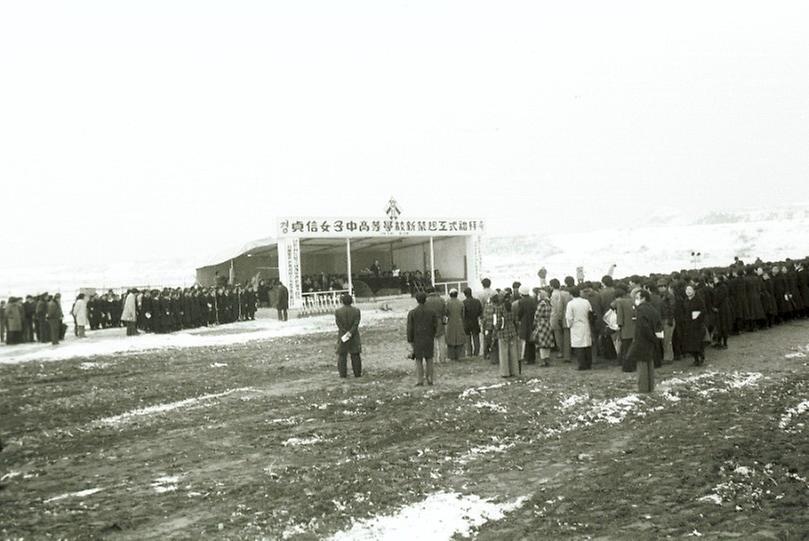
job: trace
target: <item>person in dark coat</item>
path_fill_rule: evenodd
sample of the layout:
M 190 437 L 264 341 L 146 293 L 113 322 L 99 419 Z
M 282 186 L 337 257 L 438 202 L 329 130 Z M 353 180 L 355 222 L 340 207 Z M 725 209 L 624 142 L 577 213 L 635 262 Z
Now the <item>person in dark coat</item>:
M 341 299 L 342 306 L 335 311 L 335 320 L 338 330 L 338 338 L 336 351 L 338 359 L 338 373 L 341 378 L 347 378 L 347 358 L 350 353 L 352 369 L 354 376 L 359 378 L 362 374 L 361 351 L 361 342 L 359 330 L 361 319 L 361 311 L 353 306 L 353 297 L 349 294 L 342 294 Z
M 5 318 L 6 314 L 6 300 L 0 300 L 0 343 L 5 343 L 6 333 L 6 322 Z
M 35 318 L 38 343 L 46 343 L 50 341 L 49 328 L 47 321 L 47 293 L 46 293 L 39 296 L 35 308 Z
M 27 295 L 23 304 L 24 317 L 23 326 L 23 342 L 34 342 L 34 324 L 36 305 L 32 296 L 31 295 Z
M 517 306 L 516 316 L 518 327 L 519 350 L 522 360 L 527 364 L 536 364 L 536 346 L 532 339 L 532 335 L 534 318 L 537 308 L 537 299 L 530 294 L 530 288 L 526 285 L 522 285 L 519 290 L 520 296 Z
M 426 288 L 427 298 L 425 306 L 433 311 L 438 319 L 438 326 L 435 338 L 434 356 L 435 362 L 440 362 L 445 356 L 445 352 L 444 348 L 446 344 L 444 339 L 446 323 L 446 302 L 435 289 L 434 287 L 430 286 Z
M 423 292 L 418 292 L 415 297 L 418 305 L 408 313 L 406 334 L 408 343 L 412 346 L 411 358 L 415 359 L 417 380 L 416 386 L 423 386 L 426 376 L 427 385 L 433 385 L 434 379 L 433 362 L 435 339 L 438 329 L 439 322 L 438 317 L 434 311 L 426 307 L 427 295 Z
M 706 307 L 704 302 L 701 297 L 697 296 L 693 286 L 689 285 L 685 289 L 686 297 L 684 304 L 685 320 L 683 342 L 684 352 L 692 355 L 694 359 L 694 365 L 699 366 L 703 365 L 705 360 L 704 350 L 705 342 L 704 342 L 707 330 L 705 326 L 705 315 Z
M 715 278 L 715 283 L 713 299 L 713 308 L 715 315 L 715 328 L 714 332 L 715 346 L 720 349 L 727 349 L 728 338 L 733 326 L 733 315 L 730 302 L 729 291 L 725 275 L 717 275 Z
M 480 355 L 480 339 L 481 327 L 480 323 L 483 313 L 483 308 L 480 300 L 473 297 L 472 289 L 468 287 L 464 289 L 465 298 L 463 302 L 464 308 L 464 331 L 467 337 L 466 342 L 467 355 L 476 357 Z
M 288 321 L 289 297 L 289 292 L 287 288 L 283 283 L 279 283 L 276 287 L 277 294 L 276 307 L 279 321 Z
M 63 314 L 60 302 L 61 297 L 58 293 L 49 300 L 47 308 L 47 319 L 49 327 L 49 334 L 52 345 L 58 345 L 61 338 Z
M 733 334 L 737 334 L 744 330 L 745 322 L 748 318 L 749 308 L 748 304 L 749 300 L 745 291 L 744 279 L 739 273 L 738 267 L 734 267 L 728 284 L 730 295 L 733 301 L 734 323 Z
M 771 278 L 773 282 L 773 293 L 778 313 L 777 321 L 780 322 L 790 318 L 792 309 L 788 294 L 786 278 L 781 272 L 779 266 L 776 265 L 771 268 Z
M 754 331 L 759 328 L 763 327 L 766 316 L 762 300 L 762 288 L 761 278 L 755 274 L 755 270 L 752 266 L 747 269 L 746 276 L 744 277 L 745 283 L 745 290 L 748 297 L 748 304 L 749 308 L 747 324 L 747 330 Z
M 653 307 L 650 301 L 651 296 L 648 290 L 640 289 L 634 293 L 635 313 L 635 324 L 633 340 L 628 353 L 638 372 L 638 392 L 647 393 L 654 391 L 654 361 L 659 349 L 659 342 L 663 336 L 663 324 L 658 310 Z

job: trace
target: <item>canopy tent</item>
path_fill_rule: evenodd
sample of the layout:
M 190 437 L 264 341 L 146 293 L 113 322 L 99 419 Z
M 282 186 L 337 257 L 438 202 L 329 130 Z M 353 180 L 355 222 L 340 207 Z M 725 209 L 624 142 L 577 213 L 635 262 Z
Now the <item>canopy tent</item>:
M 363 280 L 378 288 L 388 285 L 375 274 L 371 275 L 367 270 L 373 267 L 388 271 L 395 269 L 402 273 L 419 272 L 432 284 L 446 292 L 450 287 L 458 287 L 479 281 L 481 264 L 480 241 L 485 225 L 479 220 L 440 218 L 402 220 L 397 210 L 396 216 L 355 218 L 294 217 L 278 219 L 276 236 L 249 243 L 240 249 L 197 269 L 197 282 L 203 285 L 212 285 L 223 276 L 231 283 L 242 283 L 255 278 L 278 279 L 289 288 L 291 308 L 301 308 L 324 292 L 335 299 L 335 287 L 312 291 L 304 291 L 304 282 L 309 283 L 309 277 L 334 276 L 342 286 L 338 289 L 354 293 L 354 280 Z

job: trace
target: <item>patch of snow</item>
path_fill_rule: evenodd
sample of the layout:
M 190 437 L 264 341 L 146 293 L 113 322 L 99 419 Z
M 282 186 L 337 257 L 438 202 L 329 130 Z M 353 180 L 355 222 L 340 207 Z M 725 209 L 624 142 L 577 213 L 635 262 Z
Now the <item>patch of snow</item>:
M 106 368 L 110 363 L 85 362 L 84 362 L 79 365 L 79 368 L 83 370 L 100 369 Z
M 151 485 L 155 492 L 159 494 L 170 492 L 173 492 L 177 490 L 177 484 L 180 480 L 180 476 L 163 476 L 154 480 Z
M 807 354 L 801 351 L 797 352 L 791 353 L 785 355 L 785 358 L 789 359 L 802 358 L 806 358 Z
M 235 393 L 251 391 L 250 387 L 232 389 L 218 393 L 194 397 L 175 402 L 154 405 L 134 410 L 118 415 L 100 419 L 96 421 L 96 424 L 103 425 L 113 425 L 126 422 L 138 417 L 162 413 L 194 405 L 199 403 L 216 399 Z
M 509 502 L 497 503 L 472 495 L 463 495 L 456 493 L 439 492 L 431 495 L 419 502 L 404 507 L 397 512 L 389 515 L 382 515 L 355 522 L 350 529 L 337 533 L 330 537 L 331 541 L 395 540 L 408 541 L 415 539 L 434 540 L 449 540 L 457 535 L 464 537 L 470 536 L 474 528 L 478 528 L 487 522 L 504 518 L 507 513 L 516 509 L 523 505 L 525 498 L 519 498 Z
M 472 404 L 472 407 L 479 409 L 486 409 L 498 413 L 508 413 L 507 409 L 502 405 L 487 401 L 480 401 Z
M 215 368 L 226 367 L 228 366 L 227 363 L 223 363 L 215 362 L 210 364 L 210 367 Z
M 789 408 L 782 416 L 778 425 L 781 430 L 786 430 L 792 422 L 794 418 L 809 412 L 809 400 L 804 400 L 792 408 Z
M 313 436 L 308 438 L 303 438 L 293 437 L 286 440 L 281 444 L 286 447 L 289 446 L 293 447 L 311 445 L 312 445 L 320 442 L 324 440 L 318 435 Z
M 473 388 L 469 388 L 463 391 L 459 396 L 459 398 L 463 399 L 478 395 L 488 390 L 500 388 L 508 385 L 509 383 L 504 382 L 502 383 L 494 384 L 486 386 L 482 386 Z
M 486 455 L 503 453 L 516 445 L 513 443 L 502 443 L 497 445 L 492 444 L 483 446 L 477 446 L 472 448 L 458 459 L 458 463 L 462 464 L 466 464 L 473 460 L 480 458 Z
M 745 476 L 750 476 L 752 472 L 751 471 L 747 466 L 738 466 L 734 469 L 734 473 Z
M 568 396 L 560 401 L 560 407 L 563 409 L 568 409 L 576 405 L 587 401 L 590 399 L 589 395 L 574 395 L 576 394 Z
M 8 479 L 12 479 L 21 475 L 21 473 L 19 472 L 12 471 L 0 477 L 0 482 L 4 481 Z
M 44 503 L 48 503 L 68 498 L 81 498 L 92 495 L 101 491 L 105 488 L 94 488 L 81 491 L 63 494 L 55 497 L 50 498 L 44 501 Z
M 57 346 L 38 344 L 24 344 L 0 350 L 0 364 L 14 364 L 33 361 L 53 361 L 119 354 L 133 354 L 156 350 L 227 346 L 284 337 L 307 335 L 334 331 L 334 315 L 324 315 L 281 322 L 270 318 L 263 318 L 248 322 L 238 322 L 214 327 L 183 331 L 167 334 L 143 333 L 137 336 L 126 337 L 123 329 L 113 329 L 91 332 L 87 338 L 81 340 L 70 338 Z M 395 312 L 369 312 L 362 315 L 365 325 L 402 315 Z M 231 329 L 245 332 L 220 333 Z

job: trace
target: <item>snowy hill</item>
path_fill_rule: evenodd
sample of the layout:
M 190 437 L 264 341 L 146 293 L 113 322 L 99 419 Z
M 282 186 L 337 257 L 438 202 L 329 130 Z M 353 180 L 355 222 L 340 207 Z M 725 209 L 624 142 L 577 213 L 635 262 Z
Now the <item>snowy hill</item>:
M 488 239 L 484 251 L 484 272 L 501 285 L 516 280 L 531 284 L 538 282 L 536 271 L 543 266 L 548 270 L 549 277 L 575 276 L 577 266 L 583 266 L 586 279 L 599 279 L 614 262 L 617 266 L 615 275 L 647 274 L 651 272 L 669 272 L 697 266 L 726 266 L 733 262 L 735 256 L 752 263 L 758 256 L 765 260 L 801 259 L 809 256 L 809 216 L 801 214 L 797 219 L 777 221 L 742 221 L 735 223 L 648 226 L 631 229 L 614 229 L 585 233 L 493 238 Z M 702 254 L 697 258 L 692 258 L 693 251 Z
M 575 276 L 577 266 L 583 266 L 586 279 L 599 279 L 613 262 L 617 265 L 616 276 L 678 270 L 693 267 L 691 252 L 701 252 L 697 262 L 698 266 L 722 266 L 730 264 L 736 256 L 751 262 L 759 257 L 765 260 L 799 259 L 809 256 L 809 204 L 788 207 L 711 213 L 699 217 L 673 209 L 655 208 L 643 221 L 646 225 L 637 228 L 607 229 L 592 232 L 567 234 L 550 231 L 542 235 L 485 238 L 483 269 L 498 285 L 510 284 L 514 279 L 529 284 L 537 284 L 536 271 L 544 265 L 551 277 Z M 60 291 L 70 298 L 79 287 L 107 288 L 133 286 L 188 286 L 194 283 L 196 266 L 225 259 L 254 244 L 243 242 L 208 254 L 190 254 L 169 259 L 116 262 L 101 264 L 0 267 L 0 298 L 44 291 Z

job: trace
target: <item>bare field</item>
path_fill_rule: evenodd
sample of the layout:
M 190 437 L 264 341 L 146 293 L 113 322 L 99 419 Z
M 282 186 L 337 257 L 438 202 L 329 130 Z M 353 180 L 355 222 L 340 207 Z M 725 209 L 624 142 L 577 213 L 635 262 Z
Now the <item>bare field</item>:
M 0 538 L 138 539 L 194 538 L 344 539 L 402 536 L 403 522 L 427 540 L 468 534 L 483 539 L 591 538 L 648 539 L 671 537 L 805 539 L 809 534 L 809 409 L 803 405 L 809 398 L 809 321 L 733 338 L 729 351 L 709 353 L 707 366 L 693 369 L 685 360 L 657 370 L 658 390 L 650 396 L 635 395 L 636 376 L 603 364 L 586 373 L 557 362 L 550 369 L 525 365 L 521 379 L 500 380 L 494 367 L 479 358 L 438 364 L 436 386 L 416 389 L 400 319 L 389 319 L 363 330 L 365 376 L 341 382 L 335 373 L 333 332 L 226 346 L 173 349 L 49 362 L 0 365 L 0 430 L 7 449 L 0 454 Z

